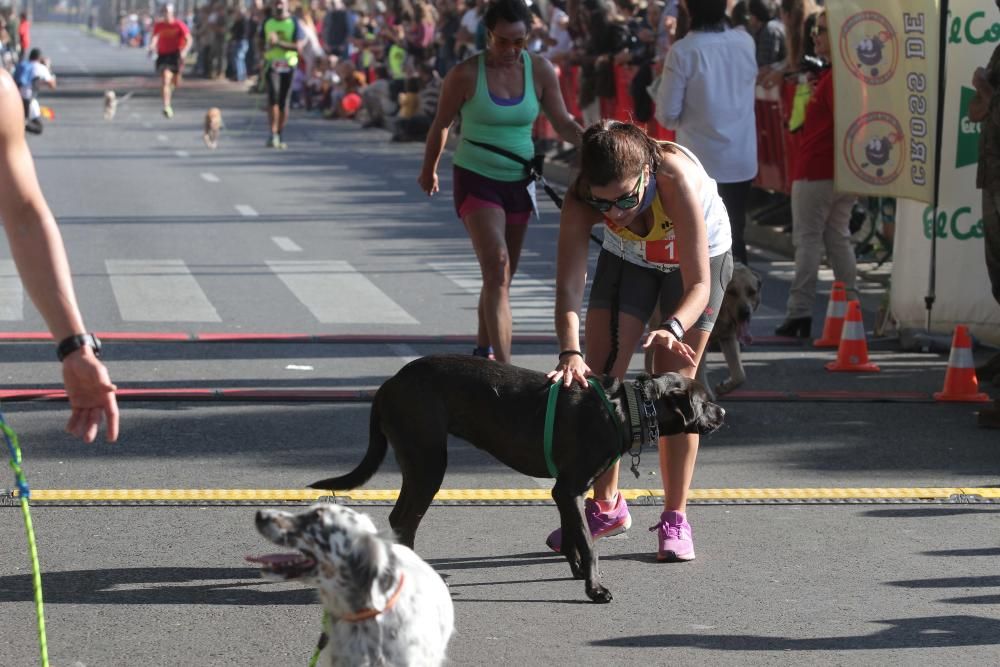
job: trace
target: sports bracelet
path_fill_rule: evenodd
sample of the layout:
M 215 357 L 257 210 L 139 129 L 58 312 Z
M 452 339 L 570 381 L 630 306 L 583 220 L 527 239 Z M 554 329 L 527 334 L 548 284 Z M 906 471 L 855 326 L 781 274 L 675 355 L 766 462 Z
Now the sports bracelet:
M 580 356 L 582 359 L 583 355 L 582 352 L 578 350 L 574 350 L 570 349 L 571 350 L 565 350 L 559 353 L 558 357 L 561 361 L 564 356 L 568 355 L 572 356 L 573 355 Z
M 685 333 L 685 329 L 677 317 L 671 317 L 660 324 L 661 328 L 668 331 L 679 341 L 683 340 Z

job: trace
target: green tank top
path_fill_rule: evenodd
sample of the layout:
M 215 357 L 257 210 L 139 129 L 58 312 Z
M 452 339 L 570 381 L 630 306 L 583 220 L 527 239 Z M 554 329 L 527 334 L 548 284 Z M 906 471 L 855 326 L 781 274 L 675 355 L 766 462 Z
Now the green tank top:
M 283 20 L 275 18 L 268 19 L 264 25 L 264 42 L 266 50 L 264 54 L 265 61 L 269 66 L 274 67 L 280 71 L 286 71 L 298 66 L 298 52 L 294 49 L 286 49 L 276 46 L 270 47 L 270 37 L 271 33 L 277 33 L 279 41 L 287 43 L 297 42 L 300 37 L 298 23 L 294 17 L 289 17 Z
M 507 150 L 531 161 L 534 155 L 534 147 L 532 139 L 532 127 L 541 109 L 535 92 L 530 54 L 522 50 L 524 69 L 524 91 L 520 100 L 513 104 L 503 104 L 509 100 L 496 101 L 489 93 L 486 74 L 485 54 L 478 54 L 478 71 L 475 94 L 461 108 L 461 140 L 453 160 L 455 165 L 499 181 L 515 181 L 527 178 L 527 173 L 523 165 L 489 150 L 469 143 L 467 139 L 493 145 Z

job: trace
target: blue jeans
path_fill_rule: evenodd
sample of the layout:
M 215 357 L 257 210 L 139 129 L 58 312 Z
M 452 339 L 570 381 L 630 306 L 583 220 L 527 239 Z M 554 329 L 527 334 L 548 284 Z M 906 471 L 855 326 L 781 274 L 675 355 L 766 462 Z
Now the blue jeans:
M 247 57 L 249 50 L 249 40 L 244 39 L 236 41 L 233 55 L 234 61 L 233 65 L 236 81 L 244 81 L 247 77 Z

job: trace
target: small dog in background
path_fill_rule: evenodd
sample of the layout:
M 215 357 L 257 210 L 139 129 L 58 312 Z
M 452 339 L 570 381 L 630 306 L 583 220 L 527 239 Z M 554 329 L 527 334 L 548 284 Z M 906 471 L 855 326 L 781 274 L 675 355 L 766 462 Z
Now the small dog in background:
M 223 124 L 221 110 L 216 107 L 212 107 L 206 112 L 204 123 L 204 131 L 203 138 L 205 143 L 208 148 L 213 149 L 217 148 L 219 138 Z
M 297 549 L 301 552 L 247 557 L 248 561 L 260 564 L 264 577 L 282 581 L 297 579 L 318 586 L 320 600 L 328 618 L 324 622 L 319 644 L 320 654 L 317 664 L 326 667 L 353 667 L 367 665 L 398 667 L 413 665 L 432 667 L 444 664 L 446 648 L 454 627 L 453 603 L 445 583 L 433 569 L 410 549 L 381 536 L 368 516 L 340 505 L 319 503 L 298 514 L 274 510 L 257 511 L 256 526 L 261 535 L 277 545 Z
M 709 393 L 711 399 L 736 389 L 747 380 L 741 357 L 741 344 L 751 344 L 750 326 L 752 315 L 760 305 L 762 282 L 761 276 L 742 263 L 736 262 L 731 280 L 727 288 L 715 323 L 709 339 L 709 344 L 716 343 L 720 346 L 730 374 L 729 378 L 715 386 L 713 391 L 707 379 L 707 354 L 703 354 L 695 379 L 703 385 Z M 650 329 L 659 328 L 662 317 L 657 306 L 648 324 Z M 648 372 L 652 372 L 652 347 L 646 353 L 645 365 Z
M 104 103 L 103 118 L 109 121 L 113 119 L 116 113 L 118 103 L 118 99 L 114 90 L 107 90 L 104 94 Z

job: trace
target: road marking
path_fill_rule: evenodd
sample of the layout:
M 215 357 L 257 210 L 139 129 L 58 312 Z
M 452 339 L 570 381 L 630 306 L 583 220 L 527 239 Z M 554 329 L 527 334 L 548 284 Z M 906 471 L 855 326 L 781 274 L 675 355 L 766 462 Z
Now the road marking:
M 212 183 L 219 183 L 220 181 L 219 177 L 211 173 L 207 172 L 200 173 L 201 178 L 207 182 Z
M 156 137 L 158 141 L 163 142 L 167 142 L 169 139 L 167 135 L 162 134 L 158 134 Z
M 235 208 L 240 214 L 246 217 L 258 217 L 258 212 L 252 207 L 248 205 L 242 204 L 236 204 Z
M 398 489 L 356 489 L 348 491 L 335 491 L 304 489 L 32 489 L 32 501 L 223 501 L 282 500 L 311 502 L 323 497 L 334 497 L 359 501 L 395 501 L 400 493 Z M 945 502 L 954 497 L 977 496 L 985 500 L 1000 500 L 1000 489 L 958 487 L 918 488 L 769 488 L 691 489 L 689 499 L 695 501 L 833 501 L 848 500 L 852 501 L 917 500 Z M 553 502 L 549 489 L 497 489 L 479 488 L 475 489 L 442 489 L 434 496 L 437 501 L 530 501 Z M 623 488 L 619 491 L 626 500 L 663 497 L 662 489 Z
M 420 323 L 346 261 L 333 260 L 323 261 L 282 261 L 267 261 L 268 266 L 321 323 L 416 324 Z
M 179 158 L 186 158 L 190 157 L 190 155 L 188 151 L 181 150 L 177 150 L 176 152 L 175 150 L 175 155 Z
M 271 237 L 273 242 L 282 250 L 288 252 L 301 252 L 302 248 L 288 237 L 278 236 L 274 237 Z
M 391 343 L 386 346 L 397 356 L 400 357 L 403 365 L 407 364 L 422 356 L 417 350 L 410 345 L 403 343 Z
M 519 272 L 514 278 L 510 287 L 510 301 L 515 330 L 520 331 L 527 330 L 550 331 L 552 327 L 555 297 L 554 280 L 539 280 Z M 430 264 L 431 268 L 443 275 L 468 293 L 478 296 L 482 286 L 481 271 L 477 262 L 436 262 Z
M 24 319 L 23 306 L 24 302 L 23 287 L 16 269 L 14 261 L 10 259 L 2 259 L 0 263 L 0 320 L 7 321 L 20 321 Z
M 177 259 L 109 260 L 105 261 L 114 294 L 123 320 L 129 321 L 158 322 L 221 322 L 221 319 L 183 260 Z

